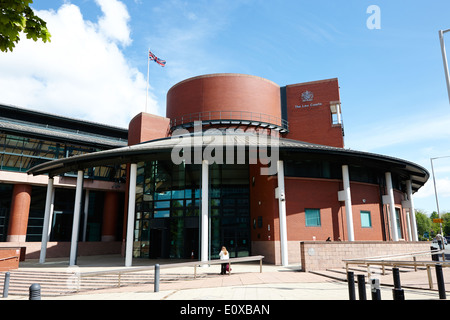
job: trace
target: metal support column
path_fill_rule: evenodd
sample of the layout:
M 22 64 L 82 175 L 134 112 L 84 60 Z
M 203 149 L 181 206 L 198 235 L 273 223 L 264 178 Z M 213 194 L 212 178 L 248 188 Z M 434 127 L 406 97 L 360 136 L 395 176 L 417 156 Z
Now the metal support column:
M 413 241 L 419 241 L 418 236 L 417 225 L 416 221 L 414 204 L 413 199 L 412 185 L 412 181 L 407 179 L 406 184 L 407 191 L 408 197 L 408 199 L 410 203 L 409 214 L 410 218 L 410 222 L 411 228 L 410 226 Z
M 392 177 L 390 172 L 386 172 L 385 175 L 386 181 L 387 193 L 389 204 L 389 213 L 391 229 L 392 239 L 393 241 L 397 241 L 399 240 L 398 235 L 397 223 L 395 211 L 395 203 L 394 198 L 392 181 Z
M 70 255 L 69 265 L 72 266 L 76 265 L 77 261 L 77 254 L 78 238 L 80 222 L 80 218 L 82 199 L 83 184 L 84 176 L 84 170 L 78 170 L 75 198 L 74 209 L 73 223 L 72 230 L 71 244 Z
M 201 261 L 204 262 L 209 261 L 208 256 L 209 238 L 208 233 L 209 235 L 209 164 L 208 160 L 202 160 L 202 178 L 201 186 L 202 190 L 201 209 L 201 222 L 200 220 L 201 226 L 200 225 L 201 232 Z
M 125 264 L 126 267 L 131 267 L 132 265 L 133 250 L 134 232 L 135 209 L 136 195 L 137 166 L 138 165 L 134 163 L 130 165 L 129 193 L 128 198 L 128 205 L 127 228 L 126 241 Z
M 39 263 L 45 263 L 46 255 L 47 244 L 49 239 L 49 235 L 51 216 L 53 212 L 54 188 L 54 181 L 53 177 L 49 177 L 48 182 L 46 198 L 43 227 L 41 245 L 40 258 Z
M 277 163 L 278 188 L 279 219 L 280 227 L 280 239 L 281 255 L 282 265 L 287 267 L 288 263 L 288 253 L 287 234 L 286 211 L 285 191 L 284 176 L 284 165 L 282 160 L 278 160 Z
M 345 197 L 345 201 L 346 219 L 347 223 L 348 241 L 353 241 L 355 240 L 354 235 L 353 218 L 352 209 L 351 192 L 350 185 L 349 172 L 348 165 L 343 165 L 342 167 L 343 185 Z
M 446 54 L 444 39 L 444 33 L 450 31 L 450 29 L 446 30 L 439 30 L 439 34 L 441 49 L 442 56 L 443 58 L 444 69 L 446 80 L 448 94 L 449 100 L 450 103 L 450 79 L 448 65 Z

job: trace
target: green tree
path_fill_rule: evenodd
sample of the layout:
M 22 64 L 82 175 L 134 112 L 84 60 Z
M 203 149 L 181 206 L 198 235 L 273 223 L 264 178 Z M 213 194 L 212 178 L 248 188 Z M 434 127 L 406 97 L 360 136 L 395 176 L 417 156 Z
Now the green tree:
M 443 231 L 444 235 L 449 236 L 450 236 L 450 213 L 446 213 L 442 215 L 443 223 Z
M 10 51 L 12 52 L 15 46 L 20 40 L 20 34 L 24 33 L 28 39 L 32 39 L 36 42 L 40 38 L 44 43 L 50 41 L 51 35 L 46 26 L 46 22 L 34 14 L 34 13 L 30 6 L 33 0 L 0 0 L 0 50 L 4 52 Z
M 431 229 L 432 222 L 428 215 L 426 213 L 419 210 L 415 210 L 415 214 L 417 227 L 419 236 L 419 238 L 423 238 L 425 233 L 429 233 Z
M 434 210 L 430 216 L 431 225 L 431 229 L 433 234 L 433 237 L 440 233 L 440 225 L 439 223 L 435 223 L 434 224 L 433 219 L 438 219 L 439 217 L 438 213 L 435 211 Z

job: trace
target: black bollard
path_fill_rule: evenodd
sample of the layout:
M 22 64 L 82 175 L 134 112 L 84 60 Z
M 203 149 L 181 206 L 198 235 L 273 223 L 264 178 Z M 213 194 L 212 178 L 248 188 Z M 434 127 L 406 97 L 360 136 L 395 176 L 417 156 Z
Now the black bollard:
M 154 292 L 159 292 L 160 273 L 160 266 L 161 265 L 157 264 L 155 266 L 155 273 L 154 288 Z
M 372 279 L 371 282 L 371 292 L 372 300 L 381 300 L 381 296 L 380 285 L 379 279 Z
M 394 267 L 393 270 L 392 268 L 393 274 L 394 288 L 401 289 L 400 276 L 399 269 Z
M 438 254 L 432 254 L 432 261 L 439 261 L 439 257 Z M 431 251 L 435 251 L 436 249 L 436 248 L 432 246 L 430 247 Z
M 41 286 L 38 284 L 32 284 L 29 288 L 29 300 L 41 300 Z
M 436 270 L 436 275 L 438 286 L 439 294 L 439 298 L 442 299 L 446 299 L 445 284 L 443 275 L 442 266 L 441 264 L 436 264 L 435 268 Z
M 357 276 L 358 282 L 358 288 L 359 296 L 359 300 L 366 300 L 366 289 L 365 276 L 363 275 L 359 275 Z
M 356 300 L 355 290 L 354 273 L 349 271 L 347 274 L 348 287 L 349 295 L 349 300 Z
M 403 289 L 401 289 L 400 276 L 399 269 L 397 268 L 393 268 L 393 278 L 394 282 L 393 297 L 394 300 L 405 300 L 404 293 Z
M 10 277 L 10 272 L 6 272 L 5 275 L 3 291 L 3 298 L 7 298 L 8 296 L 9 289 Z

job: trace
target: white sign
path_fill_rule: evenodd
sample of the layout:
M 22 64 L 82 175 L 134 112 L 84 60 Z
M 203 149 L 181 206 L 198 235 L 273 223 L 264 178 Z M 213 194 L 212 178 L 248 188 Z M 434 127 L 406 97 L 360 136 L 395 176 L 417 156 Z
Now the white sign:
M 310 91 L 306 91 L 302 93 L 301 98 L 302 96 L 302 101 L 305 102 L 313 101 L 314 98 L 314 94 Z
M 301 94 L 301 99 L 303 103 L 299 105 L 296 105 L 295 108 L 307 108 L 311 107 L 320 106 L 323 104 L 321 103 L 312 103 L 304 104 L 304 102 L 312 102 L 314 98 L 314 96 L 313 92 L 307 90 Z
M 321 103 L 310 103 L 312 104 L 308 104 L 296 105 L 295 108 L 306 108 L 311 107 L 320 106 L 323 104 Z

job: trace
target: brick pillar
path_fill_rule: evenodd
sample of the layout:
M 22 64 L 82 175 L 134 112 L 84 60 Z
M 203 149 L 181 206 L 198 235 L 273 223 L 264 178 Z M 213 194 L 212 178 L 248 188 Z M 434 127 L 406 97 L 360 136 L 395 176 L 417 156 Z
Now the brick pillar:
M 29 213 L 31 200 L 31 192 L 32 188 L 31 185 L 18 184 L 14 186 L 13 191 L 11 208 L 7 238 L 7 242 L 26 242 L 26 237 L 28 222 Z
M 109 191 L 105 193 L 103 212 L 102 238 L 102 241 L 105 242 L 116 241 L 117 226 L 118 212 L 118 193 L 113 191 Z

